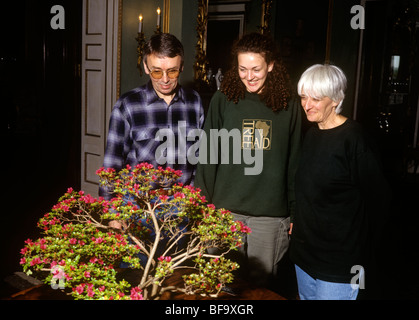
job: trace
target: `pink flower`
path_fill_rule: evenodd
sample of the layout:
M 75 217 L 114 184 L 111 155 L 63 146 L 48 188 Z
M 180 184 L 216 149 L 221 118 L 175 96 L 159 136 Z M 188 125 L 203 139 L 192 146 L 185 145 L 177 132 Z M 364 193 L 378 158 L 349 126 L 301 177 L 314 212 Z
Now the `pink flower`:
M 143 298 L 142 294 L 139 293 L 141 293 L 141 289 L 137 287 L 133 287 L 131 290 L 131 293 L 130 298 L 133 300 L 143 300 Z
M 53 278 L 60 279 L 66 276 L 65 275 L 65 274 L 63 269 L 61 268 L 56 268 L 52 270 L 56 270 L 53 273 Z
M 73 238 L 71 238 L 70 240 L 69 238 L 69 243 L 73 245 L 77 244 L 77 239 Z
M 174 198 L 180 198 L 184 199 L 185 198 L 185 194 L 181 192 L 178 192 L 174 193 Z
M 89 287 L 87 291 L 87 293 L 89 297 L 93 297 L 95 294 L 95 293 L 92 287 Z
M 20 264 L 25 264 L 26 263 L 26 259 L 25 258 L 21 258 L 20 260 Z
M 159 198 L 162 202 L 164 202 L 168 200 L 168 196 L 166 195 L 160 195 Z
M 169 256 L 165 256 L 167 257 L 161 256 L 158 258 L 158 261 L 162 262 L 163 261 L 169 262 L 173 259 Z
M 90 271 L 85 271 L 84 273 L 84 277 L 89 278 L 90 278 L 91 274 L 90 275 Z
M 213 210 L 217 209 L 216 208 L 214 204 L 208 204 L 207 207 Z
M 76 291 L 80 296 L 84 291 L 84 284 L 77 286 L 75 290 L 76 290 Z
M 95 241 L 96 244 L 99 244 L 104 242 L 104 239 L 100 237 L 98 238 L 96 238 Z
M 42 262 L 39 257 L 34 258 L 30 263 L 30 266 L 35 266 L 33 265 L 40 264 Z

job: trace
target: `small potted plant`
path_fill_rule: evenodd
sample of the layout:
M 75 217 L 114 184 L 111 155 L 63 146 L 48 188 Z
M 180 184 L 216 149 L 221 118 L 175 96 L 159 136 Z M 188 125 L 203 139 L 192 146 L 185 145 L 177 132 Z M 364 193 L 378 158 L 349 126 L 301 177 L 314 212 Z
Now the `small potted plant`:
M 99 169 L 100 184 L 114 195 L 112 199 L 95 198 L 81 191 L 77 192 L 70 188 L 52 209 L 39 220 L 38 225 L 42 232 L 41 237 L 35 241 L 28 239 L 21 251 L 22 257 L 20 262 L 25 272 L 40 277 L 55 289 L 62 289 L 76 299 L 158 299 L 168 290 L 186 293 L 217 296 L 225 286 L 233 281 L 233 272 L 240 266 L 226 257 L 228 252 L 241 246 L 243 235 L 252 231 L 240 221 L 234 221 L 230 212 L 207 203 L 200 190 L 189 185 L 175 184 L 182 172 L 167 168 L 156 168 L 145 162 L 132 168 L 128 166 L 119 172 L 112 169 Z M 165 286 L 165 280 L 180 269 L 188 271 L 182 275 L 182 286 Z M 138 279 L 133 283 L 123 279 L 124 270 L 138 270 Z

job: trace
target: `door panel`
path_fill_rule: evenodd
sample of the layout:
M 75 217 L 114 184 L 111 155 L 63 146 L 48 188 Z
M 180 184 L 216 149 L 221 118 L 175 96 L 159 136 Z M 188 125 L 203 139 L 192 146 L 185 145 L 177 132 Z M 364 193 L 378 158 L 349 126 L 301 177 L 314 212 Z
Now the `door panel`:
M 107 128 L 111 110 L 117 98 L 119 90 L 118 76 L 119 50 L 119 38 L 120 12 L 121 0 L 83 0 L 83 7 L 82 76 L 82 127 L 81 156 L 81 189 L 93 196 L 98 196 L 99 181 L 95 172 L 102 166 L 106 143 Z

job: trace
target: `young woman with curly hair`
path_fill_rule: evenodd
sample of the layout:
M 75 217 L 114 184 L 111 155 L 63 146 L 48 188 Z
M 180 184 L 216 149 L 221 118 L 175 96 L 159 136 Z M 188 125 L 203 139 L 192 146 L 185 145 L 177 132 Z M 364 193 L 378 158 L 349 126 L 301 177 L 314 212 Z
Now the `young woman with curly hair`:
M 233 62 L 233 67 L 226 73 L 221 86 L 221 91 L 226 95 L 228 99 L 237 103 L 239 99 L 243 99 L 246 91 L 258 93 L 262 101 L 275 112 L 286 108 L 291 95 L 291 84 L 289 75 L 279 56 L 276 44 L 271 38 L 257 33 L 253 33 L 246 36 L 236 43 L 232 50 Z M 245 68 L 239 64 L 240 56 L 245 57 L 251 53 L 254 56 L 258 56 L 264 60 L 268 66 L 269 70 L 265 78 L 256 85 L 251 82 L 253 78 L 257 78 L 257 73 L 251 74 L 246 72 Z
M 274 41 L 269 36 L 253 33 L 244 36 L 236 42 L 232 50 L 233 56 L 232 68 L 226 73 L 220 89 L 212 97 L 204 127 L 207 139 L 207 149 L 200 147 L 200 156 L 195 179 L 195 186 L 199 187 L 210 202 L 219 208 L 225 208 L 232 212 L 235 219 L 243 222 L 252 229 L 252 233 L 247 236 L 237 258 L 243 276 L 254 284 L 272 288 L 276 277 L 278 264 L 288 249 L 289 243 L 288 233 L 290 218 L 294 209 L 294 179 L 301 138 L 301 108 L 297 100 L 291 98 L 288 75 L 279 58 Z M 239 158 L 236 150 L 240 152 Z

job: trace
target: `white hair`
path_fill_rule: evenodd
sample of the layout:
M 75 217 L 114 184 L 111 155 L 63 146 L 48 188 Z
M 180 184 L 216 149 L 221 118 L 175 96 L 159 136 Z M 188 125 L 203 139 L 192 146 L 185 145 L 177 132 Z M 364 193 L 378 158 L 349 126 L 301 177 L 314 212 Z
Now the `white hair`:
M 347 80 L 343 71 L 339 68 L 335 66 L 327 64 L 323 65 L 317 64 L 308 68 L 302 75 L 298 83 L 298 93 L 301 97 L 302 93 L 312 98 L 319 99 L 323 99 L 324 97 L 328 97 L 335 102 L 339 103 L 335 111 L 338 115 L 342 110 L 342 104 L 345 97 L 345 93 L 347 85 Z

